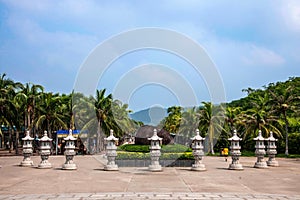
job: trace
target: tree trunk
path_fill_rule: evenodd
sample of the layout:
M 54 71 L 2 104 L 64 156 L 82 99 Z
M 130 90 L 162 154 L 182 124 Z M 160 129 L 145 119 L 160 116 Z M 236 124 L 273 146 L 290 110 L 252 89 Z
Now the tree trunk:
M 51 138 L 52 138 L 52 134 L 50 128 L 50 123 L 48 119 L 47 120 L 47 125 L 48 137 Z
M 12 136 L 12 128 L 9 127 L 8 130 L 9 128 L 9 153 L 11 153 L 13 149 Z
M 28 112 L 27 115 L 27 127 L 29 131 L 31 127 L 30 115 L 30 112 Z
M 28 130 L 27 121 L 26 111 L 24 114 L 24 124 L 25 130 Z
M 288 121 L 286 115 L 287 114 L 284 114 L 285 122 L 285 130 L 286 138 L 284 139 L 286 139 L 285 143 L 286 141 L 285 150 L 285 155 L 288 156 L 289 155 L 288 148 Z
M 101 123 L 99 119 L 98 121 L 97 132 L 97 136 L 96 149 L 96 153 L 98 153 L 101 147 Z
M 16 152 L 16 155 L 20 154 L 19 153 L 18 147 L 19 145 L 19 132 L 20 131 L 16 130 L 16 139 L 15 143 L 16 149 L 15 148 Z
M 214 152 L 213 138 L 213 131 L 214 131 L 212 127 L 210 127 L 210 134 L 209 132 L 210 136 L 209 138 L 210 140 L 210 146 L 212 155 L 216 154 Z

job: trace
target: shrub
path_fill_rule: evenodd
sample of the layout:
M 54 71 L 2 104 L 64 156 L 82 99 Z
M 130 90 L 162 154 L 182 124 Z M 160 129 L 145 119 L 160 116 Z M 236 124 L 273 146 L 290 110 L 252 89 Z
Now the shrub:
M 119 151 L 116 159 L 119 160 L 150 160 L 150 153 L 131 152 L 129 152 Z M 162 160 L 194 160 L 194 158 L 191 152 L 187 152 L 183 153 L 162 153 L 161 157 L 159 158 Z
M 160 158 L 162 160 L 194 160 L 194 157 L 191 152 L 186 152 L 184 153 L 163 153 Z
M 164 153 L 177 153 L 190 152 L 192 151 L 191 148 L 189 148 L 183 145 L 177 144 L 174 144 L 170 145 L 163 145 L 161 148 L 161 152 Z M 136 152 L 148 153 L 150 152 L 149 145 L 144 145 L 128 144 L 124 144 L 126 145 L 119 146 L 118 149 L 119 151 Z
M 175 144 L 173 145 L 163 145 L 161 151 L 161 152 L 170 153 L 179 153 L 188 152 L 192 152 L 192 149 L 183 145 L 179 144 Z
M 116 158 L 118 160 L 145 160 L 150 159 L 150 154 L 148 153 L 131 152 L 120 152 L 122 151 L 118 152 L 118 154 Z
M 119 150 L 130 152 L 139 152 L 146 153 L 150 152 L 149 147 L 149 145 L 142 145 L 128 144 L 124 144 L 126 145 L 119 146 L 118 149 Z

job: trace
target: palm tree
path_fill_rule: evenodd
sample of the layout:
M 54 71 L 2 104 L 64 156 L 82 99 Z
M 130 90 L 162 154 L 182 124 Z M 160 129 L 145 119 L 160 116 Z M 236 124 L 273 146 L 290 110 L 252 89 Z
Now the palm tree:
M 188 138 L 192 137 L 199 125 L 199 113 L 197 112 L 196 107 L 192 107 L 194 108 L 189 108 L 185 111 L 182 113 L 180 126 L 178 130 L 178 133 L 179 135 L 183 135 L 184 137 Z
M 128 109 L 128 104 L 124 104 L 120 101 L 118 100 L 114 100 L 112 103 L 113 118 L 114 124 L 113 122 L 115 128 L 113 129 L 115 130 L 114 132 L 117 137 L 120 137 L 124 135 L 125 134 L 133 133 L 137 128 L 137 125 L 135 121 L 129 118 L 129 113 L 133 112 L 132 111 Z
M 18 102 L 22 102 L 22 103 L 24 106 L 24 123 L 25 129 L 30 130 L 33 128 L 33 123 L 35 119 L 35 111 L 36 101 L 40 98 L 43 93 L 44 88 L 40 85 L 30 84 L 32 83 L 27 83 L 24 85 L 22 85 L 20 90 L 16 96 L 15 98 Z
M 70 95 L 62 94 L 60 98 L 61 102 L 61 106 L 62 113 L 64 117 L 64 121 L 67 122 L 68 122 L 68 128 L 73 130 L 75 129 L 75 125 L 73 109 L 74 108 L 73 101 L 73 97 L 74 93 L 73 91 Z
M 16 92 L 15 91 L 21 84 L 17 82 L 18 83 L 16 83 L 10 79 L 6 78 L 6 74 L 2 74 L 0 77 L 0 122 L 8 127 L 9 133 L 10 152 L 13 148 L 12 140 L 12 136 L 15 129 L 15 119 L 17 111 L 17 109 L 14 101 L 13 100 Z
M 237 128 L 237 127 L 240 123 L 241 125 L 241 117 L 240 112 L 241 114 L 241 108 L 239 107 L 232 107 L 228 106 L 226 107 L 225 116 L 225 121 L 227 125 L 228 125 L 230 130 L 229 131 L 231 134 L 235 128 L 236 130 Z
M 97 120 L 97 149 L 97 153 L 100 149 L 101 152 L 104 148 L 104 144 L 103 141 L 105 133 L 108 134 L 110 130 L 112 125 L 111 124 L 113 116 L 111 108 L 112 102 L 112 94 L 105 96 L 106 89 L 102 89 L 104 90 L 97 90 L 96 93 L 95 103 L 94 103 Z
M 289 153 L 288 148 L 289 150 L 288 143 L 288 135 L 289 124 L 287 114 L 295 112 L 297 110 L 296 107 L 295 102 L 300 99 L 298 95 L 294 92 L 295 88 L 292 84 L 290 86 L 286 88 L 278 87 L 272 90 L 273 89 L 270 90 L 271 98 L 270 102 L 272 103 L 272 109 L 281 117 L 284 122 L 285 126 L 285 155 L 289 156 L 288 155 Z
M 209 144 L 205 147 L 209 149 L 207 151 L 212 153 L 213 155 L 214 153 L 214 143 L 216 143 L 216 137 L 218 137 L 223 129 L 224 117 L 224 109 L 222 105 L 216 106 L 215 106 L 210 102 L 202 102 L 203 106 L 200 111 L 200 118 L 199 129 L 203 132 L 207 133 L 206 139 L 205 141 L 206 145 L 207 143 Z
M 252 107 L 244 112 L 243 113 L 243 118 L 242 122 L 245 127 L 244 140 L 248 135 L 248 137 L 253 138 L 255 133 L 259 131 L 257 130 L 262 130 L 266 135 L 267 136 L 271 130 L 281 138 L 281 134 L 280 130 L 274 125 L 277 125 L 278 119 L 276 115 L 274 115 L 274 113 L 269 105 L 270 101 L 269 97 L 267 93 L 265 93 L 264 96 L 258 96 L 254 97 L 251 99 L 251 103 Z
M 82 134 L 86 135 L 86 141 L 85 141 L 89 152 L 93 153 L 97 150 L 96 146 L 97 142 L 92 139 L 97 138 L 97 119 L 95 109 L 95 98 L 91 96 L 89 97 L 84 96 L 82 93 L 74 92 L 72 98 L 72 110 L 74 121 L 75 128 L 81 130 L 80 135 L 81 136 Z
M 54 94 L 50 92 L 51 93 L 43 93 L 41 102 L 40 103 L 36 109 L 37 109 L 38 113 L 38 118 L 36 123 L 36 127 L 43 128 L 47 130 L 50 138 L 52 137 L 52 132 L 53 130 L 57 130 L 63 128 L 63 129 L 67 129 L 67 123 L 63 120 L 64 116 L 62 112 L 62 108 L 60 96 L 58 94 Z
M 163 124 L 163 128 L 169 132 L 173 133 L 177 133 L 180 127 L 181 120 L 182 118 L 182 113 L 181 113 L 183 108 L 179 106 L 172 106 L 167 109 L 168 115 L 162 122 Z

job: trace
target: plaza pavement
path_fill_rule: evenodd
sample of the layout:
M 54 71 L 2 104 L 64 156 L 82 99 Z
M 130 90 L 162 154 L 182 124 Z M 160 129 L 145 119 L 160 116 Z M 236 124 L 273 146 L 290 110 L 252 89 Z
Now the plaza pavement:
M 95 155 L 93 156 L 77 156 L 73 159 L 79 168 L 74 171 L 69 171 L 61 170 L 61 165 L 65 162 L 65 157 L 61 156 L 53 156 L 48 160 L 53 164 L 53 169 L 38 169 L 36 168 L 40 161 L 40 157 L 36 156 L 31 157 L 36 167 L 19 167 L 19 163 L 23 160 L 21 156 L 12 156 L 0 157 L 0 195 L 0 199 L 65 199 L 69 200 L 100 199 L 190 199 L 230 199 L 234 200 L 241 199 L 300 199 L 300 159 L 294 159 L 276 158 L 279 162 L 280 166 L 267 169 L 259 169 L 253 168 L 256 159 L 253 157 L 242 157 L 240 160 L 244 167 L 243 171 L 227 170 L 230 159 L 226 163 L 222 157 L 204 157 L 204 162 L 208 171 L 200 172 L 190 171 L 189 168 L 177 167 L 171 167 L 163 168 L 163 172 L 151 172 L 144 168 L 129 167 L 119 168 L 119 171 L 111 172 L 102 170 L 106 161 L 102 155 Z

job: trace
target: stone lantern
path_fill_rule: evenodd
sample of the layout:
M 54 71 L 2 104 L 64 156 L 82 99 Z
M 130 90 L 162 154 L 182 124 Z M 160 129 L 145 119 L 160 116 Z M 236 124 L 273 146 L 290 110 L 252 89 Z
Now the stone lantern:
M 196 137 L 195 135 L 192 139 L 191 137 L 192 143 L 192 147 L 193 155 L 195 159 L 195 163 L 192 166 L 191 170 L 198 171 L 204 171 L 206 170 L 205 166 L 202 162 L 202 158 L 204 155 L 204 150 L 203 152 L 204 147 L 203 143 L 205 139 L 206 138 L 202 138 L 199 133 L 199 129 L 196 129 Z
M 240 150 L 241 148 L 239 144 L 239 141 L 243 140 L 237 136 L 237 132 L 238 131 L 234 130 L 233 135 L 232 137 L 228 139 L 231 143 L 230 150 L 230 154 L 232 158 L 232 162 L 229 166 L 229 169 L 232 170 L 243 170 L 243 168 L 242 164 L 239 163 L 239 158 L 241 154 Z
M 48 168 L 52 168 L 52 166 L 50 162 L 48 160 L 49 156 L 51 152 L 50 153 L 51 148 L 50 144 L 52 140 L 47 135 L 47 131 L 44 131 L 44 136 L 40 139 L 39 140 L 39 154 L 41 155 L 41 159 L 42 159 L 39 165 L 38 164 L 38 168 L 43 169 Z
M 154 133 L 152 137 L 147 139 L 150 140 L 150 148 L 149 146 L 150 152 L 151 164 L 149 166 L 149 170 L 154 172 L 157 171 L 162 171 L 162 167 L 161 166 L 159 163 L 159 158 L 161 155 L 160 149 L 161 150 L 160 144 L 162 140 L 163 139 L 157 136 L 157 131 L 158 130 L 154 129 Z
M 276 144 L 274 143 L 278 140 L 273 137 L 273 132 L 270 132 L 270 138 L 269 136 L 266 140 L 268 144 L 267 145 L 267 153 L 269 157 L 268 162 L 267 160 L 267 165 L 270 166 L 275 166 L 273 167 L 279 166 L 278 162 L 275 160 L 275 156 L 277 153 L 276 148 Z
M 264 160 L 264 155 L 266 154 L 264 142 L 265 140 L 266 139 L 262 137 L 262 133 L 260 129 L 259 131 L 259 135 L 255 138 L 254 139 L 256 142 L 255 149 L 256 147 L 255 154 L 257 157 L 257 161 L 254 166 L 256 168 L 267 168 L 267 165 L 265 161 Z
M 22 137 L 23 143 L 23 152 L 24 158 L 22 162 L 21 161 L 20 166 L 33 166 L 33 162 L 30 157 L 32 155 L 33 151 L 32 141 L 35 139 L 31 137 L 30 138 L 29 131 L 26 131 L 26 135 L 23 139 Z
M 65 147 L 65 151 L 64 153 L 66 157 L 66 162 L 63 164 L 62 169 L 67 170 L 76 170 L 77 168 L 76 164 L 73 161 L 74 156 L 76 155 L 75 148 L 75 142 L 77 139 L 72 136 L 72 129 L 69 130 L 69 135 L 65 138 L 64 139 L 66 143 Z
M 106 154 L 108 161 L 104 168 L 104 170 L 109 171 L 117 171 L 118 169 L 118 167 L 116 163 L 115 164 L 115 159 L 117 155 L 116 149 L 117 149 L 115 142 L 118 141 L 118 138 L 114 137 L 113 132 L 113 130 L 110 130 L 110 136 L 106 138 L 103 139 L 107 141 L 106 148 Z

